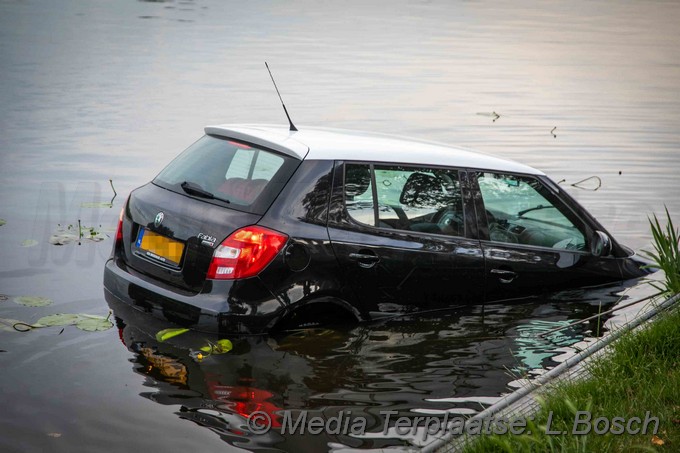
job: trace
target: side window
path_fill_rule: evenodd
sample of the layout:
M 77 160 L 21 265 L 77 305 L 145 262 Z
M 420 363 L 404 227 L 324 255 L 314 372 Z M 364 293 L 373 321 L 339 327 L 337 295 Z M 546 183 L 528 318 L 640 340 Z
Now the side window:
M 374 205 L 372 191 L 370 167 L 368 164 L 345 164 L 345 171 L 344 187 L 345 197 L 345 206 L 350 216 L 355 220 L 361 223 L 374 226 L 375 224 L 375 218 Z
M 522 244 L 570 250 L 585 250 L 586 241 L 583 228 L 580 222 L 539 180 L 529 177 L 522 177 L 492 173 L 478 173 L 478 181 L 486 211 L 490 240 L 500 242 Z
M 348 213 L 357 221 L 381 228 L 414 231 L 455 236 L 465 236 L 465 223 L 463 219 L 463 206 L 459 180 L 457 171 L 419 167 L 377 164 L 373 167 L 377 197 L 377 203 L 373 203 L 373 198 L 369 165 L 348 164 L 346 172 L 346 200 L 348 187 L 351 192 L 351 200 L 347 202 Z M 359 183 L 360 178 L 355 173 L 354 180 L 348 180 L 349 170 L 361 166 L 364 183 Z M 355 189 L 367 188 L 359 195 Z M 375 222 L 375 211 L 377 207 L 377 226 Z

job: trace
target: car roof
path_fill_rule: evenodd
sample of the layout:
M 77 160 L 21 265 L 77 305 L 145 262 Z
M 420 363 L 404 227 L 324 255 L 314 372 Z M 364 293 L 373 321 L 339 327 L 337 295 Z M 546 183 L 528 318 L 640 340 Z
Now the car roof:
M 205 133 L 244 141 L 272 149 L 299 159 L 357 161 L 430 165 L 489 170 L 538 175 L 545 174 L 529 166 L 490 155 L 447 145 L 410 138 L 383 134 L 337 129 L 310 127 L 302 127 L 297 131 L 290 131 L 287 127 L 280 126 L 249 124 L 228 124 L 205 127 Z

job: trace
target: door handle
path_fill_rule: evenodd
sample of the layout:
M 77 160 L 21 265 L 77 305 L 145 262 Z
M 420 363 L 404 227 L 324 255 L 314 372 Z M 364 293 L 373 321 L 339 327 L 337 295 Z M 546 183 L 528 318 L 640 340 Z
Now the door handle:
M 362 253 L 350 253 L 349 258 L 357 261 L 360 267 L 369 268 L 373 266 L 380 261 L 380 257 L 374 254 Z
M 516 277 L 517 279 L 518 274 L 512 271 L 503 269 L 493 269 L 489 272 L 498 276 L 500 282 L 503 283 L 511 283 Z

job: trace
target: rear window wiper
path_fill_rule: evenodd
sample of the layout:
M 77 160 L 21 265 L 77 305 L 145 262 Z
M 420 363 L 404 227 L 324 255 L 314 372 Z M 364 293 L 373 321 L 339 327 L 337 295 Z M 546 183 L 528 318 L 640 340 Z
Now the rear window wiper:
M 226 199 L 218 197 L 211 193 L 205 190 L 197 184 L 185 181 L 180 184 L 181 188 L 188 194 L 203 198 L 216 200 L 221 201 L 226 203 L 230 203 L 230 201 Z

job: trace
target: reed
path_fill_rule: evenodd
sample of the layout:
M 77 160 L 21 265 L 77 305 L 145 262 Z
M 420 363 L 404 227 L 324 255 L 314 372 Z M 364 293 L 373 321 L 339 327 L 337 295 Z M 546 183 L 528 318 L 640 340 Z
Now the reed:
M 653 243 L 654 251 L 643 251 L 644 254 L 654 262 L 646 267 L 653 269 L 658 269 L 663 271 L 665 275 L 665 280 L 661 283 L 651 283 L 658 289 L 669 295 L 680 293 L 680 263 L 679 236 L 678 231 L 674 226 L 671 216 L 667 208 L 665 208 L 666 216 L 666 224 L 664 228 L 655 214 L 649 220 L 651 230 L 653 238 Z

